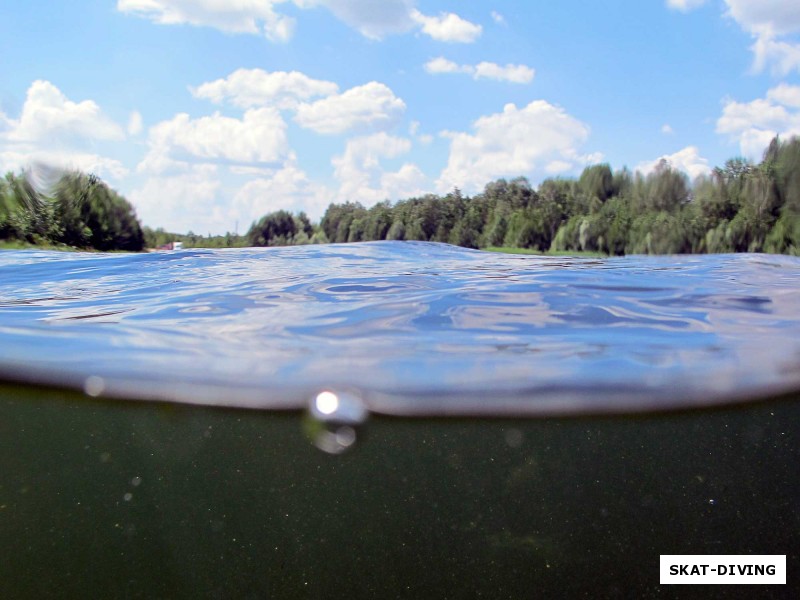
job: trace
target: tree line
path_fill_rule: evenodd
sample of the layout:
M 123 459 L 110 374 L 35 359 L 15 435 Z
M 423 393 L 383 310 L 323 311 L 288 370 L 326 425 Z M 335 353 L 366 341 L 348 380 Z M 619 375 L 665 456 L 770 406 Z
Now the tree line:
M 143 251 L 145 242 L 143 231 L 132 206 L 127 200 L 94 175 L 74 171 L 61 173 L 45 193 L 34 182 L 34 178 L 28 171 L 17 174 L 9 173 L 0 179 L 0 240 L 14 241 L 31 244 L 84 249 L 135 251 Z
M 525 177 L 490 182 L 480 194 L 467 198 L 457 189 L 444 196 L 431 194 L 390 203 L 385 201 L 368 209 L 357 203 L 330 204 L 318 227 L 298 226 L 298 218 L 284 211 L 268 214 L 252 225 L 246 237 L 248 245 L 262 246 L 317 242 L 355 242 L 377 240 L 413 240 L 443 242 L 471 248 L 509 247 L 549 251 L 589 251 L 613 255 L 687 253 L 764 252 L 800 255 L 800 139 L 786 141 L 773 139 L 759 165 L 737 157 L 691 183 L 686 175 L 662 160 L 650 174 L 611 169 L 606 163 L 587 167 L 577 179 L 550 178 L 534 189 Z
M 354 202 L 331 204 L 317 225 L 303 213 L 293 214 L 284 210 L 269 213 L 253 223 L 245 235 L 203 236 L 192 233 L 181 235 L 158 229 L 142 228 L 130 203 L 95 176 L 76 172 L 62 173 L 48 195 L 37 190 L 28 173 L 9 174 L 0 180 L 0 239 L 104 250 L 142 250 L 181 240 L 186 247 L 214 247 L 272 246 L 382 240 L 411 240 L 443 242 L 471 248 L 505 247 L 564 252 L 597 252 L 611 255 L 685 253 L 764 252 L 800 255 L 800 138 L 783 141 L 774 138 L 758 164 L 737 157 L 691 183 L 685 174 L 662 160 L 650 174 L 612 169 L 607 163 L 587 167 L 578 178 L 549 178 L 535 188 L 524 177 L 490 182 L 480 194 L 468 198 L 457 189 L 443 196 L 432 194 L 366 207 Z

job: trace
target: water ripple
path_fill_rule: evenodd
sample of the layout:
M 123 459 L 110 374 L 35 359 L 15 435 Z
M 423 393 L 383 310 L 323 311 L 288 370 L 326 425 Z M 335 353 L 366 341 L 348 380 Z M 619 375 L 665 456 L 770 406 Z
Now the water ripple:
M 746 399 L 800 388 L 800 260 L 786 256 L 732 255 L 591 259 L 499 255 L 428 243 L 379 243 L 263 249 L 197 250 L 139 255 L 8 251 L 0 253 L 0 378 L 82 387 L 88 377 L 102 378 L 107 395 L 265 408 L 296 408 L 321 389 L 333 386 L 360 389 L 370 410 L 399 414 L 540 414 L 661 409 Z

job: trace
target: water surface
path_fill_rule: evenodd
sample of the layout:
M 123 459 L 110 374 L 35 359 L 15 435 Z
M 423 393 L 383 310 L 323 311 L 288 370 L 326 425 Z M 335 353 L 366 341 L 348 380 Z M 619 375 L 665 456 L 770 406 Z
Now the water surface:
M 376 242 L 372 243 L 261 249 L 193 250 L 136 255 L 31 251 L 0 252 L 0 379 L 60 385 L 82 389 L 94 395 L 273 409 L 300 409 L 321 389 L 353 390 L 371 411 L 390 414 L 512 414 L 529 415 L 665 409 L 754 399 L 800 389 L 800 260 L 791 257 L 749 254 L 591 259 L 501 255 L 423 242 Z

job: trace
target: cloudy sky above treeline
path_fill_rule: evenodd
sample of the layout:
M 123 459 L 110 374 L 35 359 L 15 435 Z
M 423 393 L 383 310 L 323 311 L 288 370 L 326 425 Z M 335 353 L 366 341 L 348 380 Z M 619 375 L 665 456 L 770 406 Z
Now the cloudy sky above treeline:
M 758 161 L 772 136 L 800 134 L 800 3 L 777 0 L 478 1 L 432 0 L 74 0 L 67 2 L 4 2 L 0 24 L 0 163 L 3 173 L 42 164 L 95 172 L 131 201 L 144 224 L 182 233 L 244 233 L 254 219 L 274 210 L 304 211 L 316 221 L 331 202 L 358 201 L 365 205 L 460 188 L 465 194 L 478 194 L 491 179 L 527 176 L 534 185 L 549 177 L 578 176 L 586 165 L 600 162 L 645 172 L 664 157 L 693 178 L 737 155 Z

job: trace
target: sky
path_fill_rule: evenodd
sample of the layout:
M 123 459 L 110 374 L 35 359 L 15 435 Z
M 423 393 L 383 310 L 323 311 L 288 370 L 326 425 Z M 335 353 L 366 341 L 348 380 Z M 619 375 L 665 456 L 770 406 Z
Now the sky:
M 47 165 L 96 173 L 132 203 L 143 225 L 180 233 L 217 234 L 246 232 L 253 221 L 274 210 L 304 211 L 316 222 L 331 202 L 358 201 L 365 206 L 431 193 L 445 194 L 456 187 L 471 196 L 495 179 L 525 176 L 536 186 L 547 177 L 576 177 L 588 165 L 603 162 L 647 173 L 662 157 L 693 179 L 737 155 L 758 161 L 772 136 L 800 134 L 800 2 L 781 0 L 496 0 L 464 2 L 453 0 L 71 0 L 67 2 L 0 0 L 0 173 Z

